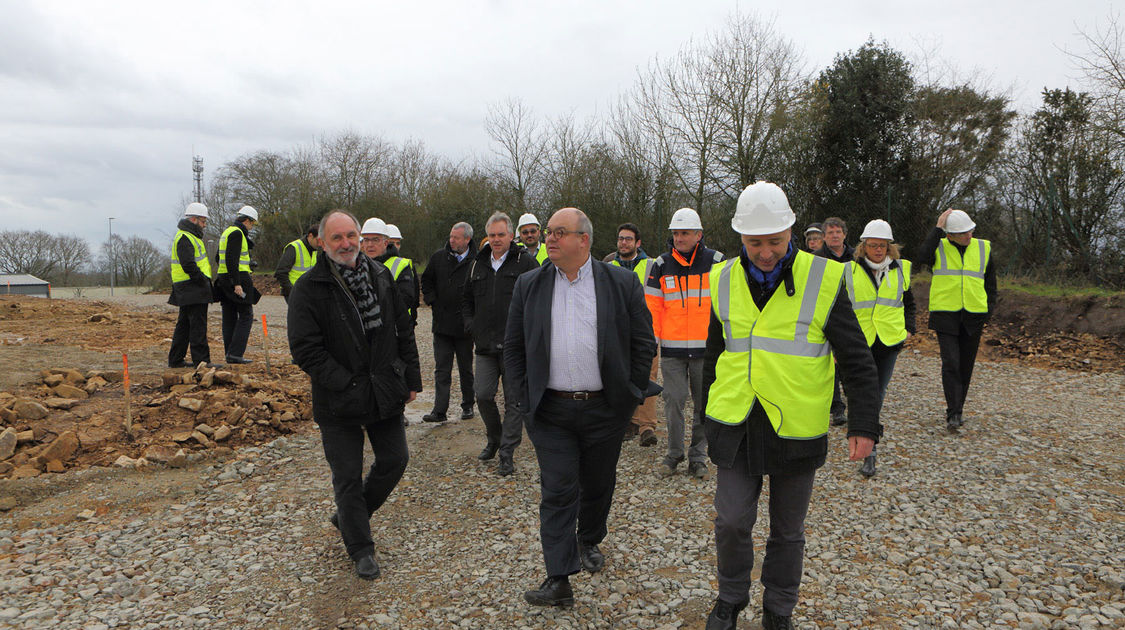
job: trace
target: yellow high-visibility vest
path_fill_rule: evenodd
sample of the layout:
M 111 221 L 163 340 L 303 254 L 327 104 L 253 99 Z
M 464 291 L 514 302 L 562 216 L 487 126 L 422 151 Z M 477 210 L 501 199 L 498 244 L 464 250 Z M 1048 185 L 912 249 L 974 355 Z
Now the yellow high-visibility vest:
M 193 234 L 183 230 L 178 230 L 174 236 L 171 255 L 171 275 L 173 283 L 186 281 L 191 278 L 183 269 L 178 256 L 177 246 L 180 239 L 186 236 L 193 247 L 193 259 L 205 276 L 211 278 L 211 268 L 207 256 L 204 242 Z
M 880 287 L 876 288 L 862 263 L 858 261 L 848 262 L 844 276 L 849 298 L 865 336 L 868 346 L 872 346 L 877 337 L 887 346 L 893 346 L 905 340 L 907 336 L 903 299 L 904 292 L 909 289 L 911 263 L 907 260 L 899 260 L 900 266 L 893 271 L 888 270 Z
M 227 273 L 226 259 L 227 241 L 230 234 L 235 231 L 241 231 L 239 227 L 231 225 L 221 235 L 218 251 L 218 271 L 221 275 Z M 246 246 L 246 237 L 244 233 L 243 235 L 241 251 L 239 256 L 238 271 L 250 273 L 250 259 L 249 250 Z
M 988 307 L 984 279 L 992 245 L 986 240 L 973 238 L 965 250 L 964 258 L 956 246 L 946 238 L 942 238 L 936 250 L 929 299 L 929 310 L 934 311 L 959 311 L 963 309 L 973 313 L 987 313 Z
M 386 259 L 384 265 L 389 269 L 392 274 L 393 279 L 397 281 L 402 272 L 406 269 L 412 267 L 413 263 L 411 259 L 397 256 L 393 256 Z
M 650 258 L 645 258 L 637 262 L 639 263 L 632 270 L 636 274 L 643 287 L 646 282 L 649 264 L 653 260 Z M 616 258 L 609 264 L 616 266 L 622 266 Z
M 716 379 L 709 390 L 706 414 L 708 418 L 731 426 L 746 422 L 756 400 L 762 406 L 777 434 L 786 439 L 814 439 L 826 434 L 829 426 L 829 411 L 833 394 L 835 368 L 831 350 L 823 329 L 842 282 L 845 265 L 798 250 L 792 264 L 794 294 L 790 297 L 781 287 L 773 293 L 763 310 L 759 310 L 750 293 L 741 259 L 732 257 L 711 269 L 712 309 L 722 324 L 725 348 L 716 363 Z
M 287 244 L 295 249 L 295 259 L 293 267 L 289 270 L 288 277 L 291 285 L 295 283 L 302 275 L 312 269 L 316 262 L 318 253 L 314 250 L 310 251 L 306 246 L 302 239 L 297 239 Z

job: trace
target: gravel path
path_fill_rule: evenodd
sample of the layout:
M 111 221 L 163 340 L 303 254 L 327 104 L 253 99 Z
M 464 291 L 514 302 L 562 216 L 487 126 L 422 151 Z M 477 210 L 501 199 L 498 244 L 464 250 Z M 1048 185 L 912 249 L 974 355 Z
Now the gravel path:
M 601 574 L 574 576 L 577 605 L 570 611 L 536 609 L 523 603 L 521 593 L 544 577 L 538 535 L 536 466 L 529 441 L 517 450 L 517 474 L 503 479 L 474 458 L 484 440 L 480 419 L 437 426 L 413 424 L 408 428 L 412 459 L 404 480 L 372 523 L 383 576 L 375 582 L 358 581 L 327 517 L 332 510 L 329 476 L 315 434 L 290 437 L 181 470 L 141 472 L 93 470 L 69 475 L 52 497 L 0 514 L 0 625 L 15 628 L 701 628 L 716 591 L 712 532 L 714 479 L 701 482 L 682 474 L 662 481 L 653 472 L 662 452 L 626 442 L 606 543 L 607 567 Z M 887 435 L 879 450 L 879 475 L 866 481 L 847 460 L 842 433 L 833 440 L 828 465 L 819 473 L 810 516 L 804 582 L 795 621 L 801 628 L 1068 628 L 1125 627 L 1125 395 L 1125 376 L 1030 369 L 1012 363 L 979 364 L 962 434 L 946 434 L 937 358 L 909 354 L 900 358 L 884 412 Z M 756 628 L 761 589 L 756 585 L 741 626 Z M 412 405 L 411 418 L 429 410 L 425 402 Z M 756 530 L 759 546 L 765 538 L 765 514 Z

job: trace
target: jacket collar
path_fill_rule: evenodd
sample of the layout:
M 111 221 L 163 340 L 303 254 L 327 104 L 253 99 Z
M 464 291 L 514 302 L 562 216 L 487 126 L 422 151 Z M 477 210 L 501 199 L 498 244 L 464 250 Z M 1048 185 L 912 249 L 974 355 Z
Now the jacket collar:
M 189 232 L 201 240 L 203 237 L 203 229 L 185 217 L 180 220 L 177 225 L 177 229 Z

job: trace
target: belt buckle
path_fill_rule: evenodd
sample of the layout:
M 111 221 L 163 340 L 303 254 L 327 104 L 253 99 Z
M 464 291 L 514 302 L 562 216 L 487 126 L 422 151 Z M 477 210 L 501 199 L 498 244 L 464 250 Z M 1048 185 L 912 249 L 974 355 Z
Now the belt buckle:
M 590 392 L 586 391 L 578 391 L 573 393 L 573 397 L 575 400 L 579 400 L 583 401 L 588 400 L 591 398 Z

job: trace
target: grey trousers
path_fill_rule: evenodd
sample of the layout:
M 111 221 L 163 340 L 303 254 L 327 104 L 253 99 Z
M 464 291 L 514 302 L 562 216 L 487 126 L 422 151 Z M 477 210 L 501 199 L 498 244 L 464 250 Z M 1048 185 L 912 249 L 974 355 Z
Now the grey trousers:
M 479 412 L 485 425 L 488 444 L 498 444 L 500 455 L 510 457 L 522 441 L 524 426 L 523 415 L 517 407 L 518 395 L 513 384 L 503 369 L 503 357 L 499 355 L 490 355 L 476 354 L 475 358 L 474 393 Z M 501 381 L 503 385 L 504 399 L 504 416 L 502 422 L 495 398 Z
M 702 374 L 703 358 L 687 359 L 661 356 L 661 365 L 664 391 L 665 413 L 668 436 L 668 450 L 665 459 L 666 464 L 673 466 L 684 460 L 685 417 L 684 412 L 689 392 L 692 398 L 694 410 L 691 423 L 692 432 L 688 458 L 690 462 L 707 462 L 707 446 L 702 421 Z
M 804 526 L 812 491 L 815 474 L 814 470 L 790 475 L 769 475 L 770 490 L 769 503 L 770 526 L 761 573 L 763 589 L 763 606 L 778 615 L 789 616 L 796 606 L 802 574 L 805 542 Z M 752 530 L 757 519 L 758 500 L 762 489 L 763 476 L 749 474 L 744 450 L 732 468 L 719 468 L 714 504 L 716 509 L 715 532 L 718 565 L 719 599 L 733 604 L 748 600 L 754 557 Z

